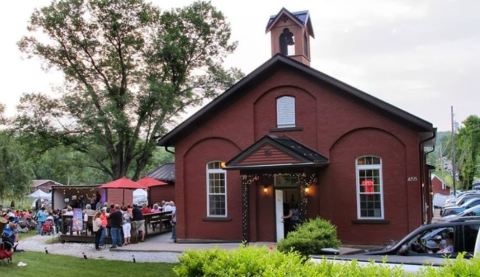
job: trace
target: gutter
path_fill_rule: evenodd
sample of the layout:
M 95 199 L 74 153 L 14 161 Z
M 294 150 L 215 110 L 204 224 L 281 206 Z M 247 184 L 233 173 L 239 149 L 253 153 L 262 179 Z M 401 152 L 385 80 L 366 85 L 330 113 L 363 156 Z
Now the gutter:
M 424 188 L 426 188 L 427 182 L 425 174 L 426 157 L 427 155 L 435 150 L 435 143 L 433 146 L 431 151 L 427 152 L 423 152 L 423 147 L 424 143 L 435 138 L 436 138 L 436 129 L 435 127 L 432 133 L 432 136 L 420 141 L 419 146 L 420 153 L 423 153 L 420 158 L 421 158 L 421 166 L 420 179 L 424 186 L 422 187 L 423 186 L 420 187 L 421 191 L 421 197 L 422 201 L 421 206 L 422 221 L 424 224 L 429 223 L 428 214 L 427 216 L 427 220 L 425 223 L 423 217 L 424 215 L 424 203 L 425 205 L 424 200 L 426 200 L 426 198 L 424 192 Z

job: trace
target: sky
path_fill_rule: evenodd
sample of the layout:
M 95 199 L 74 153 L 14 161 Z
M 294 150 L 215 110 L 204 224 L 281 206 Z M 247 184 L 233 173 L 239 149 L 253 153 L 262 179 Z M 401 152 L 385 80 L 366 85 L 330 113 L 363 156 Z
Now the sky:
M 478 77 L 480 70 L 480 1 L 476 0 L 335 0 L 319 0 L 313 1 L 295 0 L 243 1 L 212 0 L 213 4 L 224 13 L 232 27 L 232 39 L 239 42 L 236 51 L 227 58 L 226 65 L 239 67 L 246 75 L 270 58 L 270 35 L 264 32 L 269 16 L 277 13 L 283 7 L 291 11 L 309 10 L 315 35 L 311 43 L 311 66 L 316 69 L 430 122 L 441 131 L 450 130 L 450 106 L 454 106 L 456 121 L 461 122 L 469 115 L 480 115 L 480 84 Z M 44 64 L 36 58 L 28 59 L 18 50 L 17 43 L 27 32 L 26 27 L 30 16 L 35 9 L 49 4 L 50 0 L 23 0 L 19 1 L 0 1 L 0 61 L 2 65 L 0 69 L 0 103 L 7 105 L 7 115 L 14 115 L 16 106 L 23 93 L 39 92 L 54 94 L 63 83 L 63 75 L 53 70 L 44 70 Z M 163 9 L 188 5 L 193 1 L 181 0 L 152 0 L 153 4 Z

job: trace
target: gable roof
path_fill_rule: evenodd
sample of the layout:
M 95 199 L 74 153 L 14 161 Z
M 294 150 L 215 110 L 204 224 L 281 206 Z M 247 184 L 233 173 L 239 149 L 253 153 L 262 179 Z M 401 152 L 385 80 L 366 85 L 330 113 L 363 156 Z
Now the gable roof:
M 282 16 L 283 15 L 285 15 L 301 26 L 307 28 L 309 33 L 314 38 L 314 34 L 312 25 L 310 17 L 308 10 L 293 12 L 291 12 L 284 8 L 282 8 L 277 14 L 270 17 L 266 27 L 266 33 L 270 31 L 271 29 L 275 24 Z
M 329 160 L 324 156 L 317 152 L 290 138 L 285 136 L 279 137 L 271 135 L 266 135 L 242 151 L 229 161 L 226 164 L 225 169 L 259 169 L 292 168 L 298 166 L 304 167 L 309 166 L 315 167 L 327 165 Z M 260 152 L 265 145 L 270 145 L 281 152 L 285 156 L 290 157 L 289 161 L 285 163 L 285 159 L 279 162 L 269 157 L 265 157 L 267 161 L 263 162 L 256 157 L 255 162 L 248 162 L 248 158 L 255 155 L 259 150 Z M 266 152 L 264 156 L 270 156 Z
M 166 163 L 162 165 L 161 165 L 146 175 L 146 176 L 151 177 L 158 180 L 175 182 L 175 163 Z
M 210 102 L 200 110 L 159 139 L 158 145 L 168 146 L 172 146 L 185 130 L 191 131 L 188 127 L 193 127 L 195 123 L 209 115 L 209 113 L 218 107 L 224 105 L 238 96 L 237 92 L 247 87 L 256 81 L 261 79 L 271 70 L 280 66 L 285 66 L 297 71 L 318 81 L 324 82 L 339 89 L 347 95 L 379 109 L 387 113 L 416 127 L 419 131 L 434 132 L 435 130 L 432 124 L 416 116 L 362 91 L 321 72 L 283 55 L 279 53 L 275 55 L 267 61 Z
M 63 186 L 63 184 L 56 182 L 52 180 L 44 179 L 40 179 L 42 180 L 32 180 L 32 184 L 31 187 L 34 188 L 35 188 L 49 182 L 51 182 L 54 184 L 52 185 L 59 186 Z

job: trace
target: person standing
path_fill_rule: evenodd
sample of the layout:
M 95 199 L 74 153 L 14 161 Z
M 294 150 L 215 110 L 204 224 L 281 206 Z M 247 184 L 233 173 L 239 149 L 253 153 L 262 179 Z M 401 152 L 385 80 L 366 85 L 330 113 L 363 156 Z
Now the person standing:
M 123 208 L 122 206 L 122 211 L 123 223 L 122 227 L 124 239 L 124 245 L 128 245 L 130 243 L 131 231 L 131 217 L 127 209 L 128 208 L 124 206 Z
M 103 246 L 105 241 L 105 237 L 107 236 L 108 215 L 106 212 L 106 207 L 103 207 L 101 211 L 100 217 L 102 228 L 101 232 L 100 233 L 100 237 L 99 246 Z
M 115 205 L 114 208 L 114 212 L 110 213 L 109 220 L 110 218 L 110 228 L 112 244 L 111 249 L 122 246 L 121 229 L 122 228 L 123 216 L 121 211 L 119 205 Z
M 93 219 L 93 231 L 95 235 L 95 248 L 96 250 L 100 250 L 100 244 L 102 236 L 102 231 L 103 233 L 104 228 L 102 225 L 102 221 L 100 217 L 101 217 L 101 212 L 96 212 Z
M 132 227 L 135 233 L 135 238 L 138 239 L 138 233 L 141 232 L 141 241 L 144 241 L 145 237 L 145 221 L 142 212 L 138 206 L 136 205 L 135 204 L 132 210 Z
M 171 212 L 171 218 L 172 234 L 171 238 L 175 243 L 177 239 L 176 236 L 176 207 L 174 202 L 172 201 L 170 202 Z
M 43 225 L 46 220 L 48 215 L 46 211 L 45 212 L 45 207 L 41 207 L 39 211 L 37 213 L 37 234 L 42 234 L 42 229 Z

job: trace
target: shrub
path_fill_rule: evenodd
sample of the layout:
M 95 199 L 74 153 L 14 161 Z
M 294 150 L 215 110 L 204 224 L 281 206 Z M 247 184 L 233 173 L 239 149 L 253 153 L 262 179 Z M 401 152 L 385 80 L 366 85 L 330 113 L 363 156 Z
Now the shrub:
M 445 267 L 438 268 L 429 266 L 417 273 L 406 273 L 400 265 L 392 267 L 371 262 L 366 265 L 361 265 L 356 261 L 341 263 L 334 262 L 324 259 L 315 263 L 296 252 L 283 253 L 278 251 L 270 251 L 265 247 L 241 247 L 237 250 L 222 250 L 218 249 L 202 250 L 191 250 L 184 253 L 180 258 L 180 264 L 174 267 L 174 272 L 179 276 L 213 276 L 217 277 L 244 276 L 266 276 L 270 277 L 283 276 L 297 276 L 301 277 L 320 276 L 354 276 L 359 277 L 382 276 L 386 277 L 421 276 L 429 277 L 438 276 L 480 276 L 480 259 L 476 258 L 469 260 L 464 259 L 461 255 L 454 260 L 447 261 Z
M 284 252 L 296 251 L 305 256 L 316 254 L 319 254 L 322 248 L 332 247 L 335 248 L 339 246 L 340 242 L 337 238 L 336 227 L 326 220 L 318 218 L 307 221 L 298 227 L 295 231 L 289 233 L 286 239 L 280 241 L 277 245 L 277 250 Z

